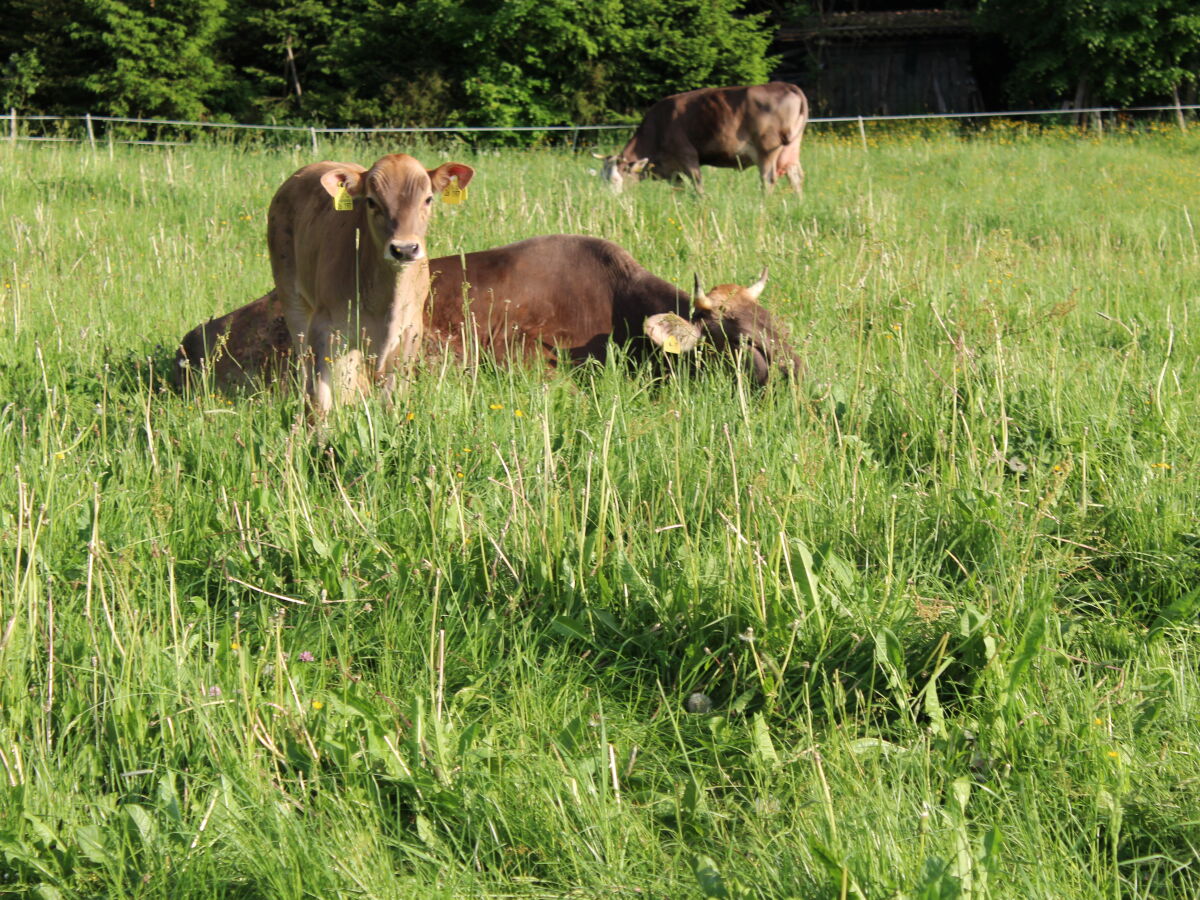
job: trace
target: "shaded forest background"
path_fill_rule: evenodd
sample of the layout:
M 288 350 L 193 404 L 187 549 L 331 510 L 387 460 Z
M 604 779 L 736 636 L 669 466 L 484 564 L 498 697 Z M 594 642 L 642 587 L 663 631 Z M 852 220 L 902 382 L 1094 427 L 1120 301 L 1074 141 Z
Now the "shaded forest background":
M 775 63 L 769 49 L 777 25 L 817 13 L 896 4 L 725 0 L 351 0 L 10 0 L 0 28 L 0 106 L 28 112 L 359 125 L 542 125 L 598 122 L 635 114 L 661 95 L 706 85 L 767 81 Z M 1200 11 L 1195 0 L 981 0 L 951 4 L 976 11 L 980 33 L 1002 48 L 1004 98 L 1014 106 L 1048 104 L 1086 96 L 1089 102 L 1116 105 L 1194 96 L 1200 61 Z

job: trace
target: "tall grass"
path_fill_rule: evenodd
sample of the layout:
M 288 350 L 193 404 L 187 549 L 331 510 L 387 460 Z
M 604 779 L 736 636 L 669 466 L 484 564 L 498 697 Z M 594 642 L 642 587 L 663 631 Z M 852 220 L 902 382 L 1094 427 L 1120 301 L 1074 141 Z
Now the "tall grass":
M 374 400 L 336 412 L 323 442 L 313 439 L 296 396 L 179 398 L 163 386 L 175 340 L 194 324 L 261 294 L 271 285 L 263 232 L 268 198 L 306 153 L 190 147 L 167 150 L 0 146 L 0 782 L 0 890 L 44 896 L 265 896 L 1194 897 L 1200 890 L 1200 664 L 1200 515 L 1197 449 L 1200 145 L 1193 135 L 1080 138 L 996 133 L 986 137 L 814 138 L 805 149 L 808 195 L 760 197 L 752 175 L 707 171 L 705 196 L 655 183 L 614 198 L 566 153 L 415 149 L 421 160 L 463 159 L 479 170 L 468 204 L 436 211 L 432 253 L 474 250 L 545 232 L 608 236 L 675 283 L 745 281 L 770 266 L 766 303 L 788 323 L 809 371 L 801 383 L 757 390 L 720 362 L 659 382 L 619 361 L 567 373 L 429 364 L 394 409 Z M 369 163 L 383 147 L 345 144 L 326 155 Z

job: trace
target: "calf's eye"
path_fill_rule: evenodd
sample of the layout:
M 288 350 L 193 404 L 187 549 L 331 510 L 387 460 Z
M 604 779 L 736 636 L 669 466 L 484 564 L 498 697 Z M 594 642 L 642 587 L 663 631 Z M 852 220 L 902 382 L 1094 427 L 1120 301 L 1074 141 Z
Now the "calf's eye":
M 433 199 L 433 195 L 429 195 L 426 199 L 425 203 L 426 205 L 430 205 L 432 203 Z

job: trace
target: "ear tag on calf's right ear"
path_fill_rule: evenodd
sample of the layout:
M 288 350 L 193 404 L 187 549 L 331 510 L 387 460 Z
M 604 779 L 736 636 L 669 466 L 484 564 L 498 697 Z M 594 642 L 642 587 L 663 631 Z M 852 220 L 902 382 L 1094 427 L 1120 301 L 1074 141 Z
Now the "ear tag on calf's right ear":
M 460 204 L 466 200 L 468 188 L 465 186 L 459 188 L 457 176 L 452 176 L 449 183 L 443 190 L 441 195 L 443 202 L 452 205 L 456 205 Z
M 682 348 L 678 338 L 673 334 L 669 334 L 663 339 L 662 348 L 664 352 L 677 355 L 682 353 Z
M 353 204 L 353 199 L 349 193 L 344 183 L 339 186 L 334 198 L 333 204 L 336 211 L 352 211 L 354 207 Z

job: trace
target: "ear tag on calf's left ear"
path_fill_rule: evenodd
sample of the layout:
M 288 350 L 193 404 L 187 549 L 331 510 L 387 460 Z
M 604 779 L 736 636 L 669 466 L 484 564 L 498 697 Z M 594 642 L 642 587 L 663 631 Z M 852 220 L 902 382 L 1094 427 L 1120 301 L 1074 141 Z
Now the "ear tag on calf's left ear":
M 452 176 L 449 183 L 443 190 L 441 195 L 443 202 L 452 205 L 462 204 L 467 198 L 468 187 L 464 186 L 459 188 L 457 176 Z
M 344 183 L 339 186 L 334 198 L 333 204 L 336 211 L 352 211 L 354 207 L 353 204 L 353 199 L 349 193 Z

